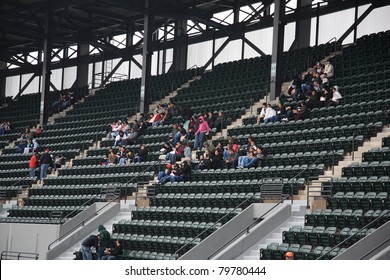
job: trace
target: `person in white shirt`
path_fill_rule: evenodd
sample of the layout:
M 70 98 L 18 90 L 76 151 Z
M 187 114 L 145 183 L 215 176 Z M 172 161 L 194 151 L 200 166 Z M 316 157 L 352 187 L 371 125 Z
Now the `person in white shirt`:
M 338 90 L 339 90 L 339 87 L 338 86 L 334 86 L 332 90 L 333 90 L 333 94 L 328 106 L 335 106 L 339 104 L 340 100 L 341 98 L 342 100 L 342 96 Z
M 334 75 L 334 67 L 329 61 L 325 61 L 324 73 L 328 74 L 327 75 L 327 78 L 332 78 Z
M 266 113 L 264 119 L 264 123 L 266 124 L 270 122 L 274 122 L 276 119 L 276 114 L 277 114 L 275 110 L 272 108 L 271 104 L 268 104 L 267 106 Z
M 266 113 L 267 104 L 265 102 L 264 104 L 263 102 L 261 111 L 257 119 L 257 124 L 259 124 L 264 120 Z

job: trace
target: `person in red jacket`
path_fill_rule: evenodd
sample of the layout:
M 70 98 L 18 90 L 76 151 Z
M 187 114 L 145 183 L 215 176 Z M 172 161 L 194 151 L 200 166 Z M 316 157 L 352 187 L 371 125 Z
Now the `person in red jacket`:
M 36 150 L 34 150 L 34 152 L 30 159 L 29 165 L 30 171 L 30 178 L 34 178 L 35 176 L 35 172 L 37 169 L 39 164 L 38 155 L 38 151 Z

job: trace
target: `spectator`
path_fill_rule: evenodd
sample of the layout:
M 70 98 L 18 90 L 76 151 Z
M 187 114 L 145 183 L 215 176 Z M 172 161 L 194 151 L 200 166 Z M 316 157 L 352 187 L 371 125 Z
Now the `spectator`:
M 119 161 L 119 165 L 125 165 L 127 161 L 126 152 L 126 150 L 124 146 L 119 146 L 119 150 L 117 156 L 117 157 Z
M 328 61 L 325 61 L 324 73 L 327 74 L 327 78 L 331 78 L 334 77 L 334 68 L 332 64 Z
M 172 170 L 172 164 L 167 164 L 165 170 L 166 171 L 160 171 L 158 174 L 157 180 L 156 183 L 158 183 L 162 184 L 166 182 L 170 177 Z
M 266 116 L 267 103 L 263 103 L 262 106 L 262 108 L 259 115 L 257 119 L 257 124 L 259 124 L 263 122 L 264 122 L 265 114 Z
M 123 132 L 125 131 L 120 130 L 118 134 L 115 138 L 114 146 L 116 147 L 117 146 L 124 145 L 126 143 L 127 135 L 127 134 Z
M 227 159 L 225 160 L 226 166 L 228 169 L 235 168 L 237 164 L 238 155 L 231 147 L 228 151 L 229 154 L 228 155 Z
M 98 260 L 101 260 L 104 255 L 104 251 L 110 247 L 110 234 L 103 225 L 99 225 L 98 227 L 98 231 L 100 236 L 100 242 L 98 252 Z
M 23 140 L 19 142 L 16 148 L 16 153 L 22 154 L 24 151 L 26 147 L 26 144 L 24 140 Z
M 23 154 L 30 154 L 28 153 L 32 152 L 34 144 L 33 145 L 33 140 L 31 139 L 30 138 L 27 142 L 27 143 L 24 149 Z
M 175 164 L 178 157 L 180 158 L 184 157 L 184 146 L 181 141 L 178 141 L 172 151 L 166 154 L 166 156 L 165 160 L 170 162 L 171 164 Z
M 222 130 L 223 128 L 224 114 L 222 111 L 219 111 L 218 116 L 215 120 L 214 124 L 214 128 L 215 127 L 217 132 L 223 131 Z
M 66 163 L 66 156 L 65 158 L 64 154 L 60 154 L 62 155 L 55 157 L 54 165 L 55 171 L 58 168 L 62 168 L 60 167 Z
M 119 256 L 123 254 L 123 247 L 120 240 L 116 240 L 116 245 L 114 249 L 112 250 L 108 248 L 104 251 L 104 255 L 105 254 L 102 258 L 102 260 L 117 260 Z
M 285 253 L 285 260 L 294 260 L 294 253 L 290 251 L 289 251 Z
M 184 158 L 181 160 L 185 160 L 190 162 L 191 164 L 192 160 L 192 143 L 191 141 L 187 141 L 187 143 L 184 149 Z
M 339 92 L 339 87 L 337 86 L 333 86 L 332 91 L 333 89 L 333 94 L 328 106 L 337 106 L 342 98 L 342 96 Z
M 211 160 L 209 156 L 209 151 L 206 151 L 208 152 L 204 154 L 206 155 L 201 155 L 199 156 L 199 160 L 198 169 L 201 170 L 205 170 L 211 168 Z
M 104 163 L 107 167 L 108 166 L 112 164 L 116 164 L 118 158 L 114 151 L 114 149 L 110 148 L 109 147 L 108 154 Z
M 203 145 L 204 141 L 206 140 L 206 136 L 209 133 L 210 129 L 207 122 L 205 121 L 203 116 L 200 116 L 199 119 L 199 127 L 195 134 L 195 140 L 194 149 L 200 150 Z
M 257 165 L 259 160 L 254 154 L 256 152 L 252 151 L 250 152 L 249 152 L 247 156 L 242 156 L 238 158 L 238 167 L 241 168 L 249 168 Z
M 210 155 L 212 167 L 214 169 L 218 169 L 222 167 L 223 158 L 223 154 L 221 153 L 219 149 L 215 149 L 214 151 L 215 152 Z
M 92 260 L 92 253 L 91 248 L 94 247 L 96 248 L 96 251 L 98 251 L 99 246 L 98 246 L 100 238 L 100 235 L 91 235 L 82 242 L 81 247 L 83 258 L 83 260 Z
M 305 119 L 307 110 L 307 107 L 304 102 L 301 102 L 299 107 L 298 108 L 293 110 L 294 119 L 297 121 L 298 120 L 303 119 L 301 120 Z
M 140 148 L 134 158 L 134 163 L 140 163 L 144 161 L 145 161 L 145 159 L 148 154 L 147 150 L 146 149 L 145 145 L 142 144 Z
M 30 159 L 29 165 L 30 171 L 29 176 L 30 174 L 30 178 L 34 178 L 36 173 L 36 171 L 39 165 L 38 156 L 38 151 L 36 150 L 34 150 L 34 152 Z
M 40 178 L 42 181 L 43 183 L 43 179 L 45 179 L 47 175 L 48 168 L 53 165 L 53 163 L 51 155 L 49 154 L 50 150 L 49 151 L 48 147 L 42 155 L 39 162 L 40 162 L 40 169 L 41 167 L 40 174 Z
M 276 120 L 276 111 L 272 108 L 271 104 L 267 104 L 266 115 L 265 113 L 264 122 L 266 124 L 270 122 L 275 122 Z

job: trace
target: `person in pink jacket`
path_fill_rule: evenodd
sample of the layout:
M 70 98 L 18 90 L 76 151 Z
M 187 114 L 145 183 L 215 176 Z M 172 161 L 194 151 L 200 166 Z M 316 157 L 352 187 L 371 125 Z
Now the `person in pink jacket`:
M 207 136 L 210 131 L 210 128 L 208 124 L 205 120 L 203 116 L 200 116 L 199 119 L 199 125 L 198 129 L 195 134 L 194 150 L 195 149 L 196 149 L 200 150 L 202 147 L 206 139 L 206 134 Z

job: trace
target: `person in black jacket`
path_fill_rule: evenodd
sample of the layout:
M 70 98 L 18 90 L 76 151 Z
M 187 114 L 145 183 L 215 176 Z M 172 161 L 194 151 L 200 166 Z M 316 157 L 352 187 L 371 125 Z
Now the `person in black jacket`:
M 49 167 L 49 166 L 53 166 L 53 161 L 51 155 L 49 154 L 50 150 L 48 149 L 46 149 L 44 153 L 42 155 L 39 161 L 40 163 L 40 177 L 42 181 L 47 175 L 47 171 Z
M 102 258 L 102 260 L 115 260 L 119 257 L 118 256 L 123 254 L 123 247 L 121 244 L 120 240 L 116 240 L 116 245 L 114 249 L 109 249 L 109 248 L 104 251 L 105 255 Z
M 83 260 L 92 260 L 92 255 L 91 248 L 94 247 L 96 248 L 96 251 L 98 251 L 98 246 L 100 238 L 100 235 L 92 235 L 88 237 L 82 242 L 81 247 L 83 256 Z

